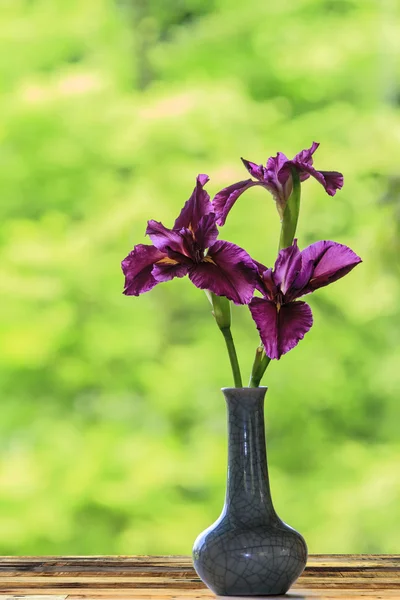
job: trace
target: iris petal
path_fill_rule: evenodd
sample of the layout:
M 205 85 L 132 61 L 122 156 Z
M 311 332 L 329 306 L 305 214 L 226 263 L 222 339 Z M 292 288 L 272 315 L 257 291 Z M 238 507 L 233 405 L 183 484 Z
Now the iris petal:
M 246 304 L 251 301 L 256 284 L 256 269 L 252 260 L 248 254 L 241 248 L 231 243 L 224 241 L 218 241 L 209 249 L 209 253 L 204 261 L 191 267 L 189 271 L 189 277 L 194 284 L 201 289 L 207 289 L 219 296 L 224 296 L 231 300 L 236 304 Z
M 354 253 L 349 247 L 332 241 L 319 241 L 305 248 L 301 253 L 304 268 L 308 263 L 312 263 L 313 268 L 308 282 L 298 296 L 308 293 L 325 286 L 339 279 L 351 271 L 355 266 L 361 262 L 361 258 Z
M 275 264 L 273 278 L 276 285 L 279 286 L 283 294 L 286 294 L 290 288 L 301 270 L 302 260 L 300 251 L 297 246 L 297 240 L 294 240 L 293 245 L 280 251 Z
M 261 277 L 262 282 L 262 286 L 257 286 L 257 289 L 263 293 L 266 298 L 270 299 L 274 299 L 278 291 L 278 289 L 275 283 L 273 270 L 271 269 L 265 269 L 262 274 Z
M 252 177 L 262 182 L 264 181 L 265 172 L 265 168 L 261 165 L 257 165 L 257 164 L 242 158 L 241 159 L 245 167 Z
M 217 216 L 217 223 L 219 226 L 223 226 L 229 213 L 236 201 L 247 189 L 260 184 L 259 182 L 248 179 L 234 184 L 223 189 L 217 193 L 212 202 L 214 210 Z
M 289 160 L 284 153 L 278 152 L 275 157 L 270 157 L 267 161 L 266 167 L 269 174 L 271 178 L 277 178 L 279 173 L 284 166 Z
M 278 345 L 277 318 L 277 307 L 275 302 L 267 299 L 257 298 L 253 298 L 249 305 L 250 312 L 258 330 L 260 337 L 265 349 L 266 354 L 271 358 L 279 358 Z
M 152 274 L 154 263 L 164 258 L 166 255 L 151 245 L 138 244 L 121 263 L 122 269 L 125 276 L 125 285 L 123 293 L 126 295 L 132 295 L 137 296 L 150 290 L 159 283 Z
M 167 228 L 161 223 L 154 220 L 149 220 L 145 235 L 148 235 L 156 248 L 163 252 L 170 250 L 174 252 L 183 253 L 183 239 L 179 232 Z
M 282 305 L 279 311 L 278 320 L 278 351 L 280 356 L 293 349 L 309 330 L 313 323 L 313 318 L 311 309 L 309 305 L 302 301 L 295 301 Z
M 199 174 L 196 179 L 196 185 L 191 196 L 187 201 L 182 209 L 180 214 L 176 220 L 174 225 L 174 229 L 189 228 L 193 230 L 197 229 L 200 219 L 212 211 L 212 206 L 209 195 L 203 187 L 209 180 L 208 175 L 203 174 Z
M 293 162 L 295 162 L 303 164 L 307 164 L 312 167 L 313 161 L 313 155 L 315 151 L 316 151 L 320 144 L 316 142 L 313 142 L 310 148 L 302 150 L 302 151 L 295 155 Z
M 275 303 L 269 300 L 260 298 L 253 298 L 249 305 L 250 310 L 258 330 L 267 355 L 272 359 L 278 359 L 284 354 L 293 349 L 309 330 L 311 328 L 313 321 L 311 309 L 305 302 L 300 301 L 292 302 L 282 305 L 279 309 Z
M 344 181 L 344 177 L 340 172 L 332 171 L 319 171 L 320 175 L 324 178 L 325 183 L 323 184 L 326 191 L 330 196 L 334 196 L 337 190 L 339 190 L 343 187 Z
M 157 282 L 165 282 L 170 280 L 176 277 L 179 278 L 184 277 L 188 272 L 188 265 L 179 263 L 169 258 L 163 259 L 155 264 L 152 271 L 153 276 Z
M 277 288 L 274 282 L 273 275 L 273 271 L 271 268 L 269 269 L 261 263 L 253 259 L 253 262 L 257 270 L 257 278 L 256 289 L 262 293 L 266 298 L 271 299 L 275 296 L 277 292 Z
M 313 177 L 323 186 L 325 190 L 330 196 L 334 196 L 337 190 L 342 188 L 343 186 L 344 179 L 342 174 L 338 172 L 334 171 L 318 171 L 311 166 L 307 164 L 303 163 L 293 162 L 294 166 L 299 170 L 301 180 L 304 180 L 304 177 L 302 177 L 305 173 Z
M 197 230 L 195 232 L 195 238 L 198 245 L 201 249 L 205 250 L 211 246 L 216 240 L 218 236 L 218 229 L 216 225 L 216 215 L 213 213 L 209 213 L 209 214 L 201 218 L 199 222 Z

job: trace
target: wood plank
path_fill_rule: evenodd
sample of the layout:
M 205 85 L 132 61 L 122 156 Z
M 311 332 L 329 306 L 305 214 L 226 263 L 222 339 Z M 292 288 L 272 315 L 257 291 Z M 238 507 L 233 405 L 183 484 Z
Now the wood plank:
M 138 600 L 208 600 L 215 597 L 198 578 L 192 566 L 190 557 L 184 556 L 163 557 L 157 556 L 121 556 L 59 557 L 55 556 L 39 557 L 9 557 L 0 557 L 0 594 L 3 599 L 27 596 L 34 600 L 34 595 L 72 600 L 107 600 L 120 598 Z M 400 555 L 311 555 L 304 573 L 286 597 L 293 600 L 332 600 L 387 599 L 400 599 Z
M 183 592 L 179 589 L 158 592 L 158 591 L 147 589 L 148 590 L 130 591 L 104 592 L 97 590 L 88 591 L 84 593 L 75 593 L 60 596 L 59 590 L 49 590 L 39 597 L 48 600 L 54 600 L 60 598 L 64 600 L 178 600 L 215 600 L 217 597 L 207 590 L 203 592 L 195 592 L 191 591 Z M 318 590 L 314 591 L 300 588 L 300 589 L 290 591 L 286 596 L 268 596 L 265 600 L 359 600 L 370 599 L 379 600 L 399 600 L 400 596 L 398 591 L 388 590 L 377 593 L 376 591 L 332 590 Z M 35 597 L 30 590 L 16 594 L 11 594 L 1 595 L 2 600 L 6 598 L 10 600 L 22 600 L 23 597 L 27 600 L 34 600 Z M 237 598 L 224 597 L 224 600 L 237 600 Z M 246 600 L 246 597 L 241 597 L 241 600 Z M 262 597 L 257 597 L 257 600 L 262 600 Z M 254 597 L 250 598 L 247 600 L 254 600 Z

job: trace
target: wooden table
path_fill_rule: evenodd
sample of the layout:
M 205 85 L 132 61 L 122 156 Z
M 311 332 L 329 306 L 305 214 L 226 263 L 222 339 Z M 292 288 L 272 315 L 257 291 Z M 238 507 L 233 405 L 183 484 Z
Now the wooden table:
M 208 600 L 216 597 L 203 584 L 195 574 L 189 557 L 111 556 L 86 557 L 0 557 L 0 596 L 1 600 L 29 598 L 33 600 L 111 599 L 158 600 Z M 400 599 L 400 555 L 311 555 L 304 573 L 286 596 L 267 598 L 286 598 L 294 600 L 357 599 Z

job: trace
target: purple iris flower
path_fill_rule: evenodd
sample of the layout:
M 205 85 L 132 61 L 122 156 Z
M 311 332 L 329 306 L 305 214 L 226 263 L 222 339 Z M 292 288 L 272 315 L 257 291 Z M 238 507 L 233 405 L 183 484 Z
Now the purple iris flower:
M 295 168 L 299 174 L 300 181 L 304 181 L 311 176 L 321 183 L 329 195 L 333 196 L 343 185 L 343 175 L 335 171 L 317 171 L 313 166 L 313 155 L 320 143 L 313 142 L 311 147 L 300 152 L 290 161 L 283 153 L 278 152 L 276 157 L 269 157 L 265 167 L 243 159 L 242 160 L 246 168 L 255 180 L 249 179 L 236 183 L 225 188 L 218 193 L 213 200 L 214 209 L 217 215 L 217 224 L 221 226 L 225 223 L 228 214 L 234 204 L 241 194 L 251 187 L 260 185 L 269 191 L 275 199 L 280 216 L 282 219 L 287 202 L 292 190 L 292 181 L 291 168 Z
M 138 244 L 122 262 L 122 269 L 125 276 L 124 294 L 137 296 L 148 291 L 159 283 L 187 275 L 197 288 L 209 290 L 219 296 L 225 296 L 236 304 L 246 304 L 250 302 L 257 283 L 257 269 L 253 261 L 246 251 L 234 244 L 217 239 L 218 231 L 210 197 L 203 187 L 209 179 L 207 175 L 198 175 L 193 193 L 185 204 L 172 229 L 167 228 L 159 222 L 150 219 L 146 232 L 154 245 Z
M 300 251 L 295 240 L 293 245 L 280 251 L 273 270 L 269 269 L 258 263 L 260 279 L 257 287 L 264 297 L 254 297 L 249 306 L 253 318 L 255 322 L 267 355 L 272 359 L 278 359 L 284 354 L 296 346 L 312 326 L 313 320 L 311 309 L 307 303 L 296 300 L 300 297 L 341 278 L 353 269 L 362 260 L 349 247 L 330 241 L 319 241 Z

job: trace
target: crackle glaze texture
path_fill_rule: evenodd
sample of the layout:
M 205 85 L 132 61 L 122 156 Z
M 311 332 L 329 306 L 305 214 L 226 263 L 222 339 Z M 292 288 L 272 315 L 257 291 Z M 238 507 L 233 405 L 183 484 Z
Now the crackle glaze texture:
M 197 537 L 193 550 L 194 567 L 205 584 L 217 595 L 239 596 L 276 595 L 284 594 L 304 570 L 307 558 L 307 546 L 302 536 L 278 517 L 273 506 L 270 493 L 267 464 L 264 425 L 264 399 L 267 388 L 224 388 L 223 392 L 226 400 L 228 413 L 228 468 L 226 497 L 222 514 L 216 522 Z

